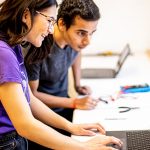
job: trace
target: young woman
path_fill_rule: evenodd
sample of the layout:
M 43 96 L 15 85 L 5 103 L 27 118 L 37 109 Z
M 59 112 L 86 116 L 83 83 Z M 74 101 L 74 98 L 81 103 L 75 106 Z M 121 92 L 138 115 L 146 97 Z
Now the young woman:
M 28 81 L 24 65 L 23 60 L 22 52 L 19 44 L 23 42 L 29 42 L 37 47 L 40 47 L 44 39 L 52 30 L 54 20 L 56 11 L 56 6 L 57 4 L 55 0 L 5 0 L 0 6 L 0 149 L 5 150 L 13 149 L 16 150 L 28 150 L 27 138 L 28 139 L 49 148 L 56 149 L 66 150 L 70 149 L 75 150 L 97 150 L 101 149 L 105 150 L 110 149 L 114 149 L 104 146 L 109 143 L 114 143 L 120 145 L 122 144 L 120 140 L 114 137 L 108 137 L 102 134 L 86 142 L 79 142 L 72 139 L 59 133 L 50 127 L 51 126 L 65 130 L 73 134 L 80 135 L 94 135 L 94 133 L 88 129 L 96 129 L 103 134 L 105 132 L 103 128 L 100 124 L 83 124 L 81 125 L 73 124 L 65 119 L 56 114 L 40 101 L 32 95 L 30 88 L 28 86 Z

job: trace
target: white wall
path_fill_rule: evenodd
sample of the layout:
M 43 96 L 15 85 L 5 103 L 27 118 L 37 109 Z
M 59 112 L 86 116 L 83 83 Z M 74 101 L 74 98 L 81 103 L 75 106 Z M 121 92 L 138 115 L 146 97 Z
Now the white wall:
M 125 43 L 129 42 L 133 51 L 137 51 L 150 49 L 150 0 L 95 0 L 100 9 L 101 15 L 102 16 L 99 22 L 97 30 L 95 34 L 92 39 L 91 44 L 88 48 L 86 48 L 89 53 L 92 51 L 108 50 L 113 49 L 118 50 L 116 49 L 121 49 Z
M 99 22 L 97 30 L 92 39 L 90 46 L 88 46 L 84 52 L 92 53 L 95 52 L 102 50 L 111 50 L 109 49 L 120 50 L 127 42 L 130 44 L 133 51 L 141 51 L 145 50 L 150 49 L 150 0 L 94 0 L 99 7 L 100 8 L 101 16 L 102 16 Z M 59 4 L 63 0 L 57 0 Z M 1 3 L 4 0 L 0 0 Z

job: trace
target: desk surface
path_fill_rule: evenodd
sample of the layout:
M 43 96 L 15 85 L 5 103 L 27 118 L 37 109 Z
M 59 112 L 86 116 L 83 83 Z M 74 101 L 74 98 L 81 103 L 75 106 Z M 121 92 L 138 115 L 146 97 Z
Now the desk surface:
M 120 130 L 144 129 L 150 129 L 150 120 L 148 115 L 150 114 L 150 92 L 143 93 L 129 94 L 125 95 L 122 97 L 117 97 L 120 86 L 125 85 L 137 84 L 146 83 L 150 84 L 150 62 L 148 58 L 146 55 L 138 55 L 129 57 L 125 63 L 122 69 L 118 75 L 117 78 L 111 79 L 82 79 L 81 81 L 82 85 L 87 85 L 91 87 L 93 91 L 93 97 L 96 98 L 103 96 L 107 97 L 108 101 L 108 105 L 103 102 L 99 102 L 98 106 L 93 110 L 76 110 L 74 111 L 73 120 L 74 123 L 89 123 L 98 122 L 102 124 L 105 128 L 107 131 Z M 139 109 L 131 110 L 127 112 L 123 113 L 119 113 L 119 109 L 117 108 L 120 106 L 139 107 Z M 88 137 L 73 136 L 72 137 L 79 140 L 84 140 Z M 111 95 L 115 98 L 115 101 L 112 101 L 108 98 L 110 94 Z

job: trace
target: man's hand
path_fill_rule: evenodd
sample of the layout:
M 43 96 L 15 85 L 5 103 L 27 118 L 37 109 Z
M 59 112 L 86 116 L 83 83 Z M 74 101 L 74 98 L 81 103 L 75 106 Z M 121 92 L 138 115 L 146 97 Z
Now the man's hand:
M 86 86 L 78 86 L 77 85 L 76 90 L 80 95 L 91 95 L 92 93 L 92 91 L 90 87 Z
M 73 107 L 77 109 L 88 110 L 94 109 L 97 105 L 99 101 L 98 99 L 94 99 L 90 96 L 89 95 L 87 96 L 83 96 L 85 97 L 73 99 Z

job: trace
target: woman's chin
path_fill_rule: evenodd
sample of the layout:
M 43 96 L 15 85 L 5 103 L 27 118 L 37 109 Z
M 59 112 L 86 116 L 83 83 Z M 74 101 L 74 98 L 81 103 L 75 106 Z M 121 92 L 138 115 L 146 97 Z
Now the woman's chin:
M 41 47 L 42 43 L 43 40 L 39 41 L 32 44 L 36 47 Z

